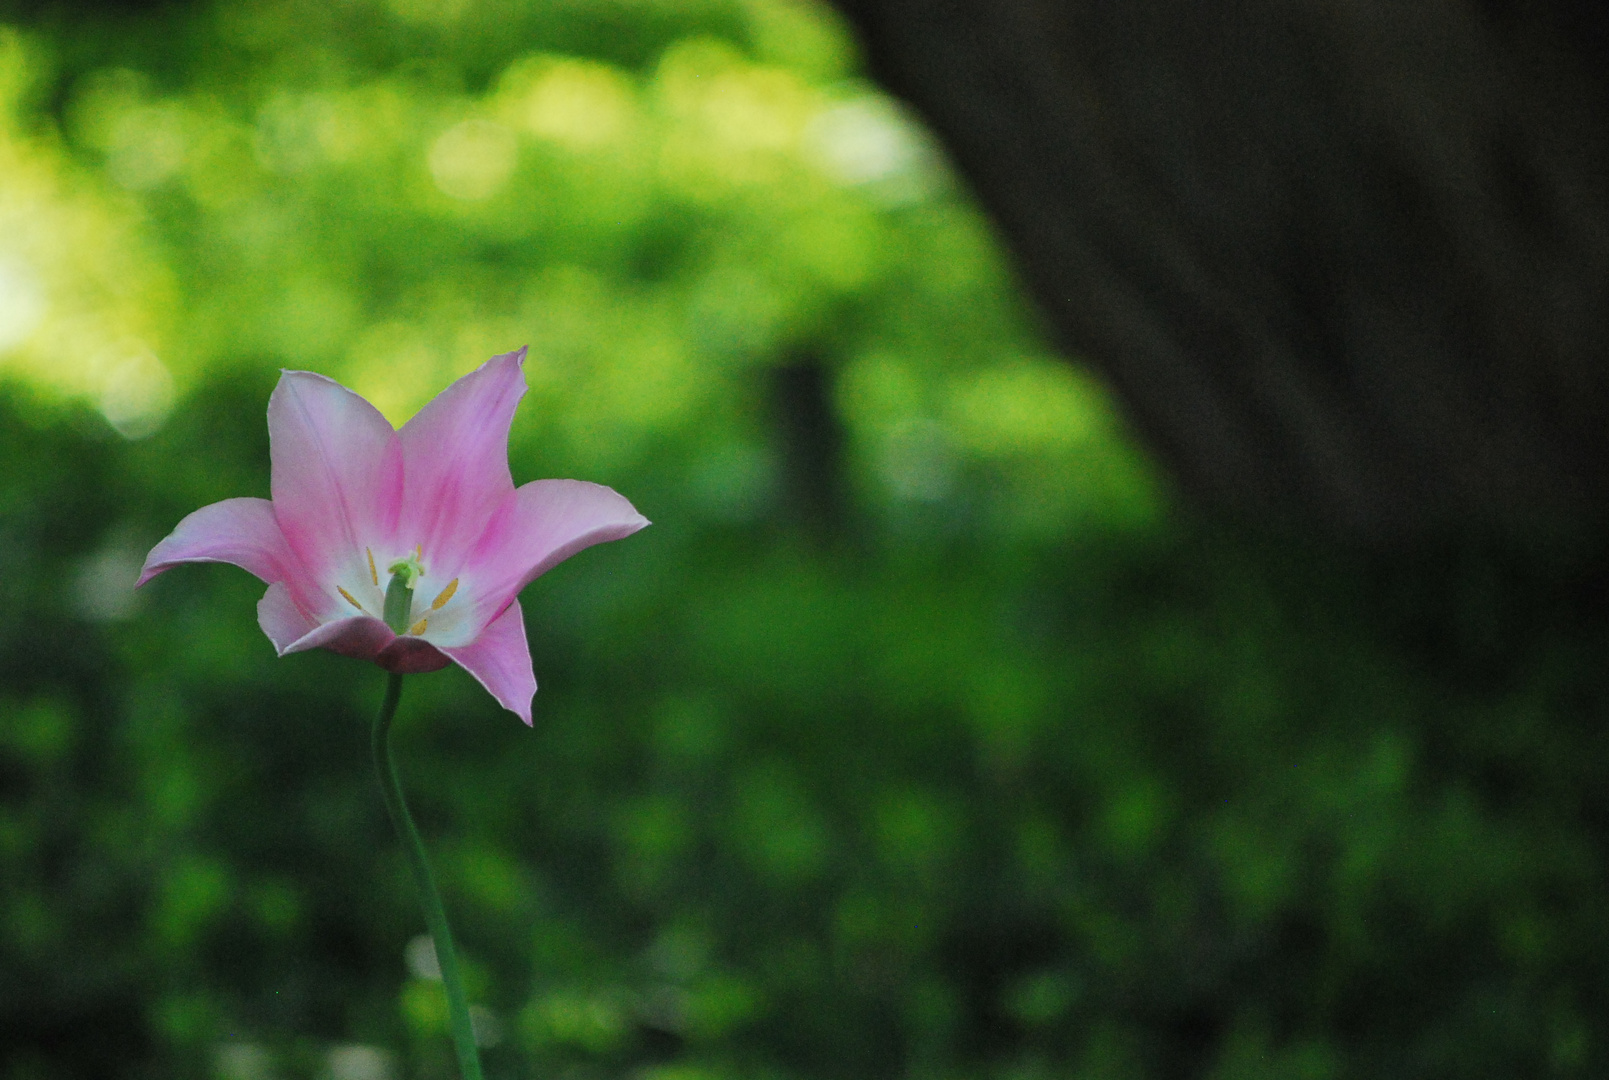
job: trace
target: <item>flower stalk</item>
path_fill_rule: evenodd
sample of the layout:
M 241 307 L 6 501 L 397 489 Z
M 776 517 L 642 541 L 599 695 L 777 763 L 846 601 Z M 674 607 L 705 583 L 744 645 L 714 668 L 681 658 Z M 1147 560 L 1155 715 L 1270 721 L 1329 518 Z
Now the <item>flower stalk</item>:
M 403 675 L 395 672 L 389 674 L 386 695 L 372 732 L 371 746 L 381 788 L 389 815 L 406 853 L 435 950 L 448 1001 L 451 1031 L 463 1080 L 483 1080 L 468 1002 L 451 933 L 423 844 L 403 797 L 389 746 L 389 732 L 400 700 Z

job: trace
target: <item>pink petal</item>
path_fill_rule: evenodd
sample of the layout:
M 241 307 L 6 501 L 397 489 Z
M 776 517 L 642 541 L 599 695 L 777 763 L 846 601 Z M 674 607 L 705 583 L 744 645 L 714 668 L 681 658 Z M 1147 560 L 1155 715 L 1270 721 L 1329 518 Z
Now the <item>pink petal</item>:
M 438 670 L 452 662 L 432 645 L 418 638 L 395 636 L 381 621 L 365 616 L 358 616 L 318 626 L 297 607 L 288 590 L 277 584 L 271 586 L 258 605 L 259 623 L 281 656 L 322 646 L 341 654 L 374 661 L 387 670 L 404 673 L 418 673 Z
M 516 599 L 477 638 L 466 646 L 443 648 L 444 652 L 479 681 L 499 703 L 522 719 L 528 726 L 532 724 L 532 700 L 537 689 L 520 606 Z
M 451 662 L 437 647 L 420 638 L 404 636 L 397 638 L 377 655 L 376 662 L 386 670 L 403 674 L 435 671 L 445 667 Z
M 507 499 L 475 548 L 464 572 L 475 581 L 476 603 L 485 617 L 493 616 L 528 583 L 558 563 L 589 546 L 629 536 L 650 523 L 625 498 L 606 486 L 575 480 L 539 480 L 521 486 Z
M 396 434 L 382 415 L 360 396 L 325 377 L 307 372 L 285 371 L 272 394 L 268 406 L 274 510 L 286 540 L 314 578 L 327 585 L 369 576 L 364 547 L 387 544 L 394 534 L 402 490 L 402 459 Z M 319 595 L 322 603 L 338 603 L 331 587 Z
M 446 577 L 455 576 L 468 552 L 504 500 L 514 489 L 507 460 L 508 436 L 515 408 L 527 389 L 522 370 L 526 349 L 497 356 L 452 384 L 405 424 L 399 433 L 404 464 L 404 499 L 399 537 L 405 545 L 421 544 L 427 567 Z
M 283 581 L 293 576 L 300 577 L 301 571 L 285 540 L 270 501 L 256 498 L 233 498 L 206 506 L 186 516 L 170 534 L 153 548 L 147 558 L 136 585 L 140 586 L 172 566 L 190 562 L 223 562 L 237 565 L 268 583 Z
M 316 628 L 315 622 L 302 612 L 295 602 L 290 591 L 283 583 L 275 583 L 270 585 L 258 606 L 259 625 L 275 647 L 280 657 L 292 650 L 292 646 Z
M 364 614 L 352 617 L 334 620 L 318 626 L 282 649 L 280 656 L 322 647 L 343 655 L 366 660 L 375 660 L 383 650 L 396 639 L 396 635 L 380 620 Z

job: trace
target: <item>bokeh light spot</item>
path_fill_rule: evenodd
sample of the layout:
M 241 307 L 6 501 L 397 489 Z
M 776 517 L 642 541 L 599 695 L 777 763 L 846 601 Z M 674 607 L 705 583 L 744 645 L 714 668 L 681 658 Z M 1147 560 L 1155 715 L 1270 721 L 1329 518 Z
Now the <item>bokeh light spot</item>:
M 489 198 L 504 187 L 513 173 L 517 160 L 517 142 L 512 131 L 500 124 L 480 119 L 470 119 L 462 122 L 444 132 L 432 145 L 428 155 L 428 166 L 438 189 L 452 198 L 465 201 L 477 201 Z
M 125 438 L 134 439 L 144 438 L 159 430 L 173 408 L 176 393 L 174 381 L 167 367 L 150 351 L 139 351 L 113 362 L 105 378 L 99 400 L 100 410 L 108 422 Z
M 47 306 L 44 288 L 37 272 L 23 260 L 0 255 L 0 352 L 20 344 L 30 336 L 44 318 Z

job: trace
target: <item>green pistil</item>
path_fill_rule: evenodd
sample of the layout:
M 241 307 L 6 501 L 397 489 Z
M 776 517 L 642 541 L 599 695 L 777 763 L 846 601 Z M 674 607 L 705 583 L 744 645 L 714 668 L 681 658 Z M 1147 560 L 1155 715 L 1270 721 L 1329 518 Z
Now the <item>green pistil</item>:
M 383 616 L 385 622 L 398 636 L 406 634 L 411 624 L 411 619 L 414 585 L 424 571 L 415 555 L 390 564 L 388 571 L 392 576 L 386 592 Z

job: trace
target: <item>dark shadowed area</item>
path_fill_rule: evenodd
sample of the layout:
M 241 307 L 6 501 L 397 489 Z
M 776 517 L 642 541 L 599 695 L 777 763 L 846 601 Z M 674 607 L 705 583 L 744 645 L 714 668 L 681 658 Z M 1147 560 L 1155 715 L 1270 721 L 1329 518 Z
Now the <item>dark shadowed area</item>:
M 1596 6 L 1575 0 L 1417 4 L 1364 1 L 1206 5 L 1177 0 L 1116 4 L 1046 0 L 844 0 L 840 5 L 864 33 L 873 72 L 930 119 L 1019 255 L 1026 279 L 1059 338 L 1111 376 L 1153 446 L 1191 490 L 1217 504 L 1383 542 L 1473 530 L 1526 544 L 1548 529 L 1573 542 L 1601 545 L 1609 496 L 1609 288 L 1609 37 Z

